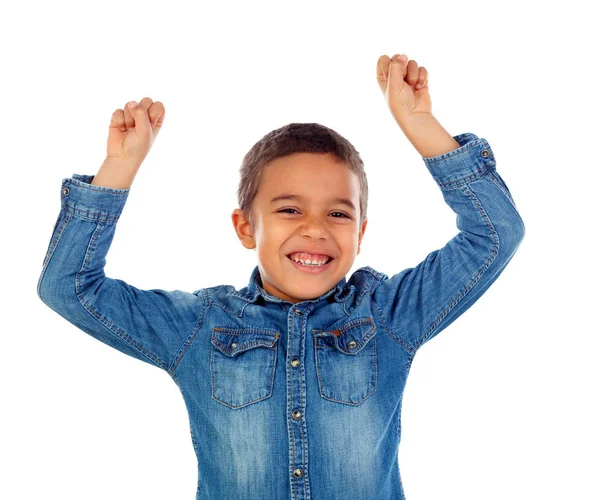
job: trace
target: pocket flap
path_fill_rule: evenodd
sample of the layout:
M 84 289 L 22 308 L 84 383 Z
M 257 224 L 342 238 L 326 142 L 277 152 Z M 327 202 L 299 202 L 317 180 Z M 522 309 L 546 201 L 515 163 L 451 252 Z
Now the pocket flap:
M 262 347 L 273 348 L 279 337 L 279 333 L 271 331 L 259 329 L 246 329 L 219 327 L 214 327 L 211 340 L 212 344 L 224 354 L 228 356 L 233 357 L 244 351 L 258 347 Z
M 353 320 L 336 329 L 326 330 L 314 330 L 316 346 L 334 348 L 343 353 L 353 355 L 361 351 L 365 346 L 376 334 L 376 327 L 372 318 L 361 318 L 363 319 Z

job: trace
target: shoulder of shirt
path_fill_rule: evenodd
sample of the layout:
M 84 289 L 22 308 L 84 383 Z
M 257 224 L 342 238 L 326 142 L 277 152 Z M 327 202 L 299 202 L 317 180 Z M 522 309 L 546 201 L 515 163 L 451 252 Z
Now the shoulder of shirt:
M 384 273 L 380 272 L 370 266 L 364 266 L 355 270 L 347 281 L 345 288 L 349 288 L 353 286 L 360 296 L 366 293 L 372 293 L 376 286 L 389 277 Z M 232 296 L 250 298 L 248 294 L 248 285 L 239 289 L 232 285 L 225 284 L 207 287 L 196 290 L 193 293 L 208 302 L 222 302 L 227 300 L 227 298 Z

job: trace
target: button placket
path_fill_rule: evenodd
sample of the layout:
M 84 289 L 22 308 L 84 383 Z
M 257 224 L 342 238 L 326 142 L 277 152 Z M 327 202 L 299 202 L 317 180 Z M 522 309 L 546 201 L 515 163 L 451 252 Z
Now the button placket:
M 290 412 L 290 417 L 294 423 L 290 428 L 291 445 L 289 450 L 290 466 L 293 472 L 293 478 L 302 478 L 295 487 L 299 494 L 299 498 L 305 498 L 300 491 L 304 486 L 308 487 L 308 477 L 304 477 L 306 472 L 299 465 L 305 464 L 307 460 L 305 453 L 307 446 L 305 441 L 306 431 L 303 416 L 303 403 L 306 399 L 303 395 L 306 389 L 301 370 L 290 370 L 289 394 L 292 399 L 291 404 L 292 408 L 297 407 Z M 298 368 L 302 365 L 301 361 L 304 350 L 305 336 L 305 325 L 304 316 L 311 308 L 306 309 L 293 307 L 293 312 L 290 316 L 291 320 L 289 325 L 290 353 L 291 358 L 290 365 L 294 368 Z

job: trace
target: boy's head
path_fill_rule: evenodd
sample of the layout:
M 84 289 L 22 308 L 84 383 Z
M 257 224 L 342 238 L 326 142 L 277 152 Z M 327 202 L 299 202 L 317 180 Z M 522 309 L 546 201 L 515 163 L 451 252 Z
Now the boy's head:
M 270 294 L 293 303 L 318 297 L 335 286 L 349 271 L 358 253 L 367 223 L 367 210 L 368 188 L 363 162 L 353 145 L 335 131 L 317 123 L 292 123 L 269 133 L 256 143 L 244 157 L 241 168 L 238 195 L 239 208 L 233 211 L 232 220 L 237 234 L 245 248 L 258 250 L 259 270 L 263 287 Z M 289 256 L 299 251 L 329 256 L 329 262 L 322 267 L 307 267 L 295 263 Z M 305 260 L 309 255 L 300 253 L 292 256 Z

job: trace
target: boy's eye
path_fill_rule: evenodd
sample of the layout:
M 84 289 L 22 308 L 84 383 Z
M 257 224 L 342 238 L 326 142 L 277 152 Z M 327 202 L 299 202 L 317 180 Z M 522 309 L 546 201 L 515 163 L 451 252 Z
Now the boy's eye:
M 342 217 L 350 218 L 349 216 L 344 213 L 340 212 L 332 212 L 336 214 L 341 214 Z M 340 217 L 335 217 L 338 218 Z
M 289 208 L 285 208 L 278 211 L 280 213 L 291 213 L 285 211 L 290 211 L 297 212 L 295 209 Z M 336 217 L 334 218 L 340 218 L 347 217 L 345 218 L 350 218 L 349 216 L 342 212 L 336 211 L 337 212 L 332 212 L 332 214 L 339 214 L 343 217 Z

